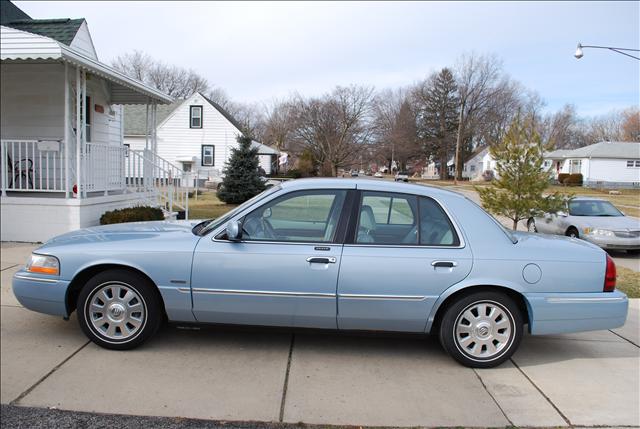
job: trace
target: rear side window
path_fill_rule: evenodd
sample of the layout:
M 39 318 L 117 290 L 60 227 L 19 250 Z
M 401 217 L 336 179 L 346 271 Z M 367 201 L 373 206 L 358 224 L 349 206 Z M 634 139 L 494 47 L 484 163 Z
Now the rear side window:
M 460 241 L 450 220 L 440 205 L 430 198 L 421 197 L 419 202 L 420 222 L 420 229 L 419 240 L 421 245 L 438 246 L 459 246 Z
M 418 244 L 417 237 L 418 210 L 416 197 L 412 195 L 364 191 L 361 201 L 356 239 L 356 243 L 363 244 L 381 244 L 394 245 L 401 244 L 414 245 Z
M 430 198 L 406 194 L 364 191 L 360 202 L 355 241 L 356 244 L 389 245 L 460 246 L 460 240 L 451 221 L 440 205 Z

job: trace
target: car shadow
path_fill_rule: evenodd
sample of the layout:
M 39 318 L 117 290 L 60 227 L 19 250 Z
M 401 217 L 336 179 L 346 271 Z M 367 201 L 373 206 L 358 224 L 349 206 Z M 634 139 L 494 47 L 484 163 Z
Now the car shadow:
M 175 325 L 165 325 L 155 337 L 142 347 L 147 350 L 166 350 L 176 346 L 184 349 L 234 346 L 248 352 L 253 348 L 260 348 L 270 345 L 292 346 L 296 352 L 304 348 L 305 352 L 313 352 L 342 355 L 346 358 L 351 357 L 378 355 L 384 357 L 432 359 L 436 362 L 457 365 L 453 359 L 449 358 L 441 346 L 437 336 L 413 334 L 380 332 L 345 332 L 303 329 L 206 325 L 185 328 Z M 640 349 L 609 331 L 601 331 L 595 339 L 589 339 L 587 335 L 580 334 L 570 335 L 536 336 L 525 334 L 519 348 L 514 357 L 521 367 L 579 360 L 640 358 Z

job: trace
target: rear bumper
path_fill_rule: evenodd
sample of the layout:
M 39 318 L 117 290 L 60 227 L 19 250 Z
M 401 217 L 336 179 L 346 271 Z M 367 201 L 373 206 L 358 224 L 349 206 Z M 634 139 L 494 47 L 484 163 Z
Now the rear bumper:
M 25 308 L 42 313 L 64 317 L 68 317 L 66 305 L 66 291 L 70 282 L 54 278 L 48 278 L 41 276 L 35 276 L 25 271 L 20 270 L 14 275 L 12 283 L 13 292 L 17 299 Z
M 525 294 L 528 306 L 530 321 L 530 332 L 535 335 L 566 333 L 573 332 L 612 329 L 624 325 L 627 316 L 628 306 L 627 296 L 623 292 L 615 291 L 614 292 L 592 293 L 560 293 L 556 294 L 542 293 L 535 293 Z

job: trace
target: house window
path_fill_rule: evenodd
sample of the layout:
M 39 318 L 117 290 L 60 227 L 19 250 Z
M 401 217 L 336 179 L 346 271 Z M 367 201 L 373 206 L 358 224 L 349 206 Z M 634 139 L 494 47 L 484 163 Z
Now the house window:
M 476 166 L 475 165 L 471 165 L 470 168 L 470 172 L 473 173 L 475 172 L 476 168 Z
M 214 166 L 214 146 L 212 145 L 202 145 L 202 149 L 201 164 L 203 166 Z
M 127 143 L 123 144 L 124 148 L 124 151 L 125 157 L 129 157 L 130 144 L 125 144 Z
M 582 160 L 578 159 L 571 159 L 569 165 L 570 169 L 569 173 L 572 174 L 577 174 L 581 173 L 581 168 Z
M 190 128 L 202 128 L 202 106 L 198 106 L 194 105 L 190 107 Z
M 639 167 L 640 167 L 640 160 L 627 160 L 626 164 L 628 168 Z

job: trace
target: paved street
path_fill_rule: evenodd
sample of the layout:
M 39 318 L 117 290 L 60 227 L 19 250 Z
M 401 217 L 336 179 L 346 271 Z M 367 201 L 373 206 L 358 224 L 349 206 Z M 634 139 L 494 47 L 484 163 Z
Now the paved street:
M 142 348 L 127 352 L 106 351 L 87 341 L 73 316 L 69 322 L 29 311 L 19 306 L 10 289 L 11 275 L 23 264 L 34 245 L 2 243 L 1 270 L 1 380 L 0 399 L 3 404 L 98 413 L 177 417 L 231 421 L 253 421 L 348 425 L 397 426 L 640 426 L 640 301 L 633 299 L 627 324 L 618 330 L 543 337 L 526 336 L 514 358 L 497 369 L 473 370 L 460 366 L 444 354 L 436 339 L 410 336 L 353 335 L 265 330 L 206 328 L 191 331 L 169 326 Z M 5 413 L 15 421 L 20 412 L 3 406 L 3 427 Z M 73 420 L 74 414 L 56 413 L 46 415 L 47 423 L 57 416 Z M 83 414 L 75 422 L 96 422 L 95 417 Z M 25 416 L 44 415 L 28 408 L 24 408 Z

